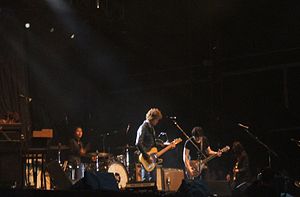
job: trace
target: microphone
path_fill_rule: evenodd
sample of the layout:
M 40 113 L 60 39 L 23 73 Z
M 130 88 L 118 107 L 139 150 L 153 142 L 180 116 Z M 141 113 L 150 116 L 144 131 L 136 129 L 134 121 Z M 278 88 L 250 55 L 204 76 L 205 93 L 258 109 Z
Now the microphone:
M 290 139 L 290 140 L 297 143 L 300 143 L 300 140 L 297 140 L 293 138 Z
M 240 123 L 238 123 L 238 127 L 239 126 L 245 129 L 249 129 L 249 126 L 244 125 Z

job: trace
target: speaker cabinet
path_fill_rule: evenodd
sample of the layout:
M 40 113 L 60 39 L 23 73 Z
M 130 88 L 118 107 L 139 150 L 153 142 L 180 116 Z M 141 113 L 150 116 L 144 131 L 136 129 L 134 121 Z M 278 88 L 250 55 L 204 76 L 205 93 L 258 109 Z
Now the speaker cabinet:
M 53 161 L 49 163 L 48 162 L 47 168 L 48 174 L 49 172 L 50 177 L 52 180 L 53 184 L 55 187 L 55 189 L 62 190 L 66 190 L 71 188 L 72 184 L 71 180 L 68 177 L 61 167 L 57 161 Z
M 114 175 L 113 173 L 101 172 L 85 172 L 84 176 L 85 177 L 81 179 L 72 186 L 72 189 L 77 190 L 94 190 L 113 191 L 119 191 L 118 185 Z
M 183 179 L 184 179 L 184 173 L 182 169 L 170 168 L 160 168 L 162 169 L 157 169 L 157 186 L 158 190 L 164 191 L 175 192 L 177 191 L 181 184 Z

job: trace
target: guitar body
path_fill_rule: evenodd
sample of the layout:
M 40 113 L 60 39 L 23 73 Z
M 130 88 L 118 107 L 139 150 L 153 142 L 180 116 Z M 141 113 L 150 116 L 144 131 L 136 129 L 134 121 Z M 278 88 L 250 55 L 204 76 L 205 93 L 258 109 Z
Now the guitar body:
M 208 162 L 218 156 L 216 155 L 210 155 L 210 156 L 202 160 L 191 160 L 190 163 L 191 167 L 193 171 L 193 175 L 186 173 L 188 178 L 191 179 L 193 179 L 201 175 L 202 171 L 207 168 L 207 164 Z M 222 152 L 222 153 L 226 152 L 230 150 L 230 148 L 228 145 L 220 150 L 218 150 Z M 186 171 L 187 172 L 188 172 L 187 168 Z
M 235 164 L 234 168 L 233 169 L 233 178 L 232 176 L 231 184 L 230 184 L 232 189 L 234 189 L 236 187 L 237 177 L 238 173 L 234 170 L 237 169 L 238 169 L 239 162 L 238 160 Z
M 233 172 L 233 181 L 236 181 L 237 177 L 237 172 L 234 170 L 238 169 L 239 162 L 237 161 L 234 167 Z
M 190 163 L 191 166 L 193 171 L 193 175 L 187 173 L 187 177 L 190 179 L 192 179 L 201 175 L 201 174 L 204 169 L 208 169 L 207 168 L 206 162 L 205 164 L 202 160 L 198 161 L 200 160 L 191 160 Z
M 140 162 L 143 166 L 145 170 L 149 172 L 153 171 L 157 164 L 156 162 L 157 160 L 156 154 L 158 153 L 158 149 L 156 147 L 152 147 L 154 148 L 150 148 L 152 149 L 146 153 L 152 158 L 153 162 L 149 162 L 145 159 L 144 158 L 141 153 L 139 156 L 139 160 Z
M 177 138 L 169 145 L 163 149 L 158 152 L 158 149 L 155 147 L 151 148 L 147 153 L 151 158 L 152 160 L 151 162 L 147 161 L 142 155 L 141 153 L 139 156 L 139 160 L 142 165 L 143 165 L 144 169 L 148 172 L 150 172 L 154 170 L 157 164 L 157 160 L 158 162 L 159 160 L 158 158 L 166 152 L 170 150 L 170 148 L 171 150 L 173 145 L 177 145 L 178 143 L 182 142 L 182 140 L 181 138 Z

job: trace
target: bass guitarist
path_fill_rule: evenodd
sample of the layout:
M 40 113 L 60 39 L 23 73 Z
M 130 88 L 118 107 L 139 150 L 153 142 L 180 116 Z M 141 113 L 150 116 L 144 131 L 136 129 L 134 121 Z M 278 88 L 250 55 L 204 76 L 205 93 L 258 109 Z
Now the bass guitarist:
M 213 151 L 210 147 L 208 139 L 204 136 L 204 132 L 202 128 L 197 126 L 193 128 L 191 134 L 192 134 L 192 138 L 191 138 L 185 142 L 183 153 L 183 160 L 185 165 L 187 177 L 192 179 L 197 178 L 203 179 L 207 178 L 205 177 L 207 170 L 207 166 L 206 166 L 202 169 L 200 175 L 199 173 L 195 166 L 191 164 L 195 162 L 193 161 L 198 161 L 202 160 L 211 155 L 217 155 L 219 158 L 222 154 L 222 151 Z

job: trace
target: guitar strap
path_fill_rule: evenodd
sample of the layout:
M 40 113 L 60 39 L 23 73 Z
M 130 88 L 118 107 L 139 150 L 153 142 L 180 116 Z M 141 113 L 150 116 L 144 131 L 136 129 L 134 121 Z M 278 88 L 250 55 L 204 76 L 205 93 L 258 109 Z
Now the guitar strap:
M 200 144 L 201 142 L 200 146 L 201 145 L 200 149 L 203 154 L 203 139 L 202 137 Z

